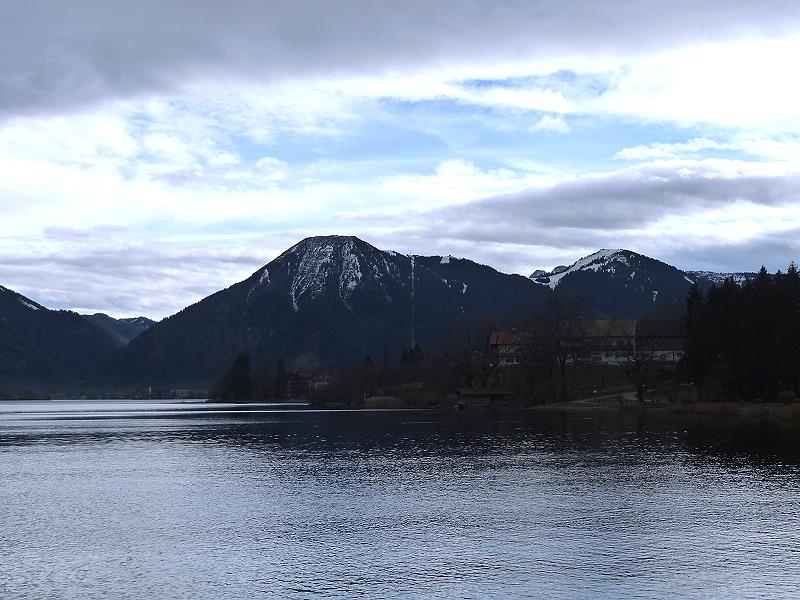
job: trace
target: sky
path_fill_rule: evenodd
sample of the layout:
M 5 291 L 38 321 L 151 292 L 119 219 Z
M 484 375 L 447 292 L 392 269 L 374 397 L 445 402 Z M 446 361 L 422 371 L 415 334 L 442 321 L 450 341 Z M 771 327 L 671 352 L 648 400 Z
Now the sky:
M 628 248 L 685 269 L 735 271 L 784 269 L 800 256 L 800 83 L 796 64 L 800 51 L 800 3 L 795 1 L 641 0 L 375 0 L 211 1 L 30 0 L 0 3 L 0 283 L 52 308 L 159 319 L 245 278 L 305 236 L 332 234 L 355 235 L 385 250 L 466 257 L 514 274 L 569 263 L 600 248 Z

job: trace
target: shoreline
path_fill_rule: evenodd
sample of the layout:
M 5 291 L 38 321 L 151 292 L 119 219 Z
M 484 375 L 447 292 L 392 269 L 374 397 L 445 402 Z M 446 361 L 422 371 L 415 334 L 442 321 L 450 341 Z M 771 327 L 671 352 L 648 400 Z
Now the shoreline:
M 657 413 L 693 417 L 729 419 L 800 421 L 800 402 L 791 403 L 771 402 L 748 403 L 744 402 L 706 402 L 668 403 L 664 402 L 650 403 L 626 402 L 620 403 L 609 401 L 578 400 L 561 404 L 557 403 L 536 405 L 529 408 L 533 410 L 544 411 L 626 412 Z

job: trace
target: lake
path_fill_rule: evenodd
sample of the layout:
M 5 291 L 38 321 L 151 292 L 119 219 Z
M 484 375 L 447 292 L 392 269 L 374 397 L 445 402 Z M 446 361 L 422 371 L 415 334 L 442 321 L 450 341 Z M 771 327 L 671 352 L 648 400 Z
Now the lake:
M 0 597 L 5 598 L 476 598 L 796 598 L 800 593 L 800 438 L 798 430 L 772 423 L 713 422 L 637 411 L 313 411 L 303 407 L 110 402 L 0 402 Z

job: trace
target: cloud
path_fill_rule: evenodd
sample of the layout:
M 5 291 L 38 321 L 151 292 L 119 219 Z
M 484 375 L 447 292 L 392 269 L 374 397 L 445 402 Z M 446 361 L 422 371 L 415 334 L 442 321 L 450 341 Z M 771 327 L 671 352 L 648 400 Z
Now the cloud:
M 710 151 L 720 151 L 737 152 L 761 159 L 767 159 L 780 163 L 789 163 L 800 167 L 800 137 L 792 134 L 783 135 L 776 139 L 772 139 L 768 137 L 755 137 L 747 133 L 740 133 L 723 142 L 705 138 L 694 138 L 686 142 L 672 143 L 655 143 L 624 148 L 615 154 L 614 158 L 626 160 L 680 159 L 690 157 L 697 157 Z
M 600 247 L 626 246 L 666 260 L 746 267 L 761 247 L 768 259 L 797 250 L 790 237 L 799 225 L 796 192 L 800 170 L 800 86 L 791 75 L 800 47 L 800 6 L 795 2 L 682 1 L 630 0 L 615 3 L 508 0 L 503 2 L 329 1 L 196 3 L 188 0 L 89 0 L 77 3 L 34 0 L 0 7 L 0 218 L 11 235 L 0 238 L 0 279 L 46 304 L 161 316 L 246 275 L 307 234 L 355 233 L 383 247 L 423 253 L 460 254 L 515 273 L 571 261 Z
M 772 134 L 784 132 L 788 127 L 796 131 L 800 124 L 800 114 L 797 103 L 800 98 L 800 83 L 794 78 L 785 75 L 792 70 L 793 59 L 800 51 L 800 36 L 796 30 L 780 38 L 763 38 L 749 34 L 733 40 L 697 40 L 655 53 L 631 56 L 612 74 L 608 88 L 581 108 L 590 113 L 605 113 L 652 121 L 671 121 L 681 125 L 704 123 L 733 128 L 758 128 Z
M 399 208 L 409 209 L 409 205 L 428 208 L 436 205 L 457 204 L 503 193 L 507 193 L 536 185 L 548 184 L 554 181 L 552 174 L 520 171 L 506 168 L 482 170 L 470 161 L 456 160 L 448 160 L 440 163 L 433 174 L 405 174 L 386 177 L 380 183 L 380 190 L 398 199 Z
M 724 161 L 664 161 L 608 173 L 580 177 L 543 189 L 536 189 L 483 200 L 465 207 L 443 209 L 442 215 L 446 219 L 460 212 L 482 223 L 507 223 L 512 226 L 527 224 L 539 227 L 568 227 L 587 230 L 612 228 L 617 229 L 636 227 L 656 220 L 668 214 L 693 214 L 705 209 L 728 205 L 738 201 L 746 201 L 761 205 L 789 205 L 795 202 L 800 176 L 787 173 L 780 177 L 764 175 L 747 163 L 730 164 Z
M 800 209 L 795 199 L 800 180 L 799 173 L 763 173 L 756 167 L 743 163 L 729 164 L 724 161 L 684 161 L 659 162 L 609 173 L 579 177 L 547 187 L 489 198 L 457 207 L 446 207 L 409 220 L 403 232 L 408 244 L 426 247 L 472 247 L 472 257 L 512 272 L 525 272 L 529 269 L 572 261 L 601 247 L 627 247 L 665 260 L 674 257 L 681 260 L 678 265 L 701 262 L 706 248 L 727 248 L 732 253 L 722 264 L 745 268 L 754 258 L 740 248 L 751 248 L 760 240 L 779 240 L 786 251 L 800 248 L 792 237 L 800 224 Z M 786 268 L 779 263 L 771 268 Z M 692 262 L 685 258 L 694 253 Z
M 717 240 L 706 242 L 699 240 L 693 244 L 687 240 L 683 245 L 667 249 L 660 259 L 682 266 L 685 270 L 706 270 L 728 272 L 736 272 L 744 270 L 752 272 L 757 271 L 763 264 L 772 272 L 780 270 L 785 272 L 791 260 L 797 262 L 800 257 L 800 227 L 795 226 L 779 232 L 768 232 L 759 234 L 744 240 L 731 241 L 726 243 Z
M 758 3 L 704 0 L 666 4 L 653 0 L 599 4 L 588 0 L 572 2 L 509 0 L 502 3 L 465 3 L 455 0 L 351 1 L 343 4 L 317 0 L 284 3 L 232 0 L 222 5 L 176 0 L 143 0 L 134 4 L 120 0 L 89 0 L 75 4 L 52 0 L 32 0 L 3 6 L 0 35 L 0 113 L 11 114 L 30 111 L 61 111 L 66 106 L 107 99 L 174 91 L 201 79 L 245 79 L 262 82 L 326 75 L 381 75 L 449 64 L 496 65 L 538 61 L 556 66 L 562 57 L 616 55 L 661 49 L 692 39 L 737 37 L 744 33 L 776 35 L 795 27 L 800 11 L 795 3 L 778 1 Z
M 721 143 L 705 138 L 695 138 L 687 142 L 677 143 L 657 143 L 624 148 L 615 154 L 614 158 L 625 160 L 636 160 L 675 159 L 698 155 L 702 151 L 714 149 L 723 149 L 727 146 Z
M 42 247 L 36 255 L 25 252 L 5 254 L 3 267 L 4 285 L 34 299 L 49 308 L 74 310 L 85 313 L 106 312 L 118 317 L 140 315 L 159 319 L 203 298 L 248 276 L 267 261 L 252 248 L 231 249 L 210 244 L 207 240 L 202 245 L 186 240 L 150 239 L 144 242 L 123 234 L 114 236 L 100 235 L 104 228 L 83 231 L 78 229 L 48 230 L 47 239 L 63 241 L 65 245 Z
M 571 131 L 568 124 L 566 122 L 562 117 L 557 117 L 550 115 L 545 115 L 532 127 L 536 131 L 548 131 L 563 134 L 567 134 Z

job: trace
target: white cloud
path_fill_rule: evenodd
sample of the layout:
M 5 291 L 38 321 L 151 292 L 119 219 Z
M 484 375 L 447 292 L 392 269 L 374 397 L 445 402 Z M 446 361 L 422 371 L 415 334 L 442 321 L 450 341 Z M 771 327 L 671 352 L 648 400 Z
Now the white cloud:
M 536 131 L 548 131 L 563 134 L 567 134 L 571 131 L 569 126 L 563 118 L 551 115 L 545 115 L 539 119 L 539 121 L 532 127 Z
M 767 137 L 755 137 L 751 134 L 743 133 L 731 137 L 725 142 L 704 138 L 694 138 L 686 142 L 672 143 L 655 143 L 624 148 L 615 154 L 616 159 L 639 161 L 697 158 L 702 154 L 711 151 L 727 151 L 750 156 L 754 161 L 748 164 L 753 169 L 758 163 L 760 169 L 768 169 L 774 172 L 782 172 L 800 170 L 800 137 L 792 135 L 775 139 Z M 741 164 L 743 161 L 729 161 L 729 164 Z M 769 161 L 768 165 L 762 161 Z
M 687 142 L 679 143 L 657 143 L 625 148 L 617 153 L 614 158 L 625 160 L 635 160 L 674 159 L 697 155 L 701 151 L 712 149 L 721 149 L 726 147 L 722 144 L 706 138 L 695 138 Z
M 670 121 L 683 125 L 702 123 L 734 128 L 758 128 L 775 133 L 783 132 L 788 127 L 796 132 L 800 126 L 800 81 L 789 75 L 794 69 L 794 57 L 800 54 L 800 36 L 795 34 L 776 39 L 751 37 L 704 43 L 694 43 L 651 54 L 642 54 L 622 61 L 612 75 L 609 89 L 595 99 L 585 103 L 579 109 L 591 114 L 597 112 L 655 121 Z
M 439 164 L 433 174 L 426 175 L 414 174 L 405 174 L 387 177 L 380 182 L 380 190 L 396 198 L 401 203 L 399 207 L 407 209 L 410 205 L 422 208 L 430 208 L 468 202 L 488 196 L 493 196 L 517 191 L 523 188 L 539 187 L 552 184 L 555 179 L 550 175 L 539 173 L 522 172 L 506 168 L 482 170 L 470 162 L 461 160 L 448 160 Z
M 256 166 L 266 181 L 280 181 L 286 178 L 287 174 L 288 164 L 273 157 L 263 157 L 256 162 Z
M 145 0 L 143 4 L 110 2 L 71 6 L 55 2 L 26 28 L 24 2 L 0 26 L 0 217 L 11 235 L 0 240 L 0 283 L 20 282 L 34 290 L 45 263 L 23 256 L 47 256 L 74 280 L 98 261 L 87 290 L 72 291 L 67 277 L 53 277 L 47 298 L 89 307 L 91 290 L 147 286 L 144 262 L 169 265 L 154 280 L 191 294 L 142 308 L 150 313 L 175 309 L 269 259 L 298 238 L 310 233 L 367 233 L 391 247 L 460 253 L 515 271 L 565 261 L 600 245 L 630 245 L 666 258 L 690 246 L 704 252 L 739 242 L 762 248 L 770 235 L 783 240 L 798 227 L 795 193 L 800 164 L 800 84 L 793 75 L 800 50 L 799 5 L 701 1 L 667 6 L 663 2 L 555 3 L 544 11 L 539 3 L 371 2 L 296 4 L 235 2 L 224 9 Z M 625 170 L 603 163 L 591 150 L 612 147 L 607 156 L 632 162 Z M 420 214 L 450 207 L 451 217 L 431 228 Z M 249 231 L 257 227 L 280 232 L 267 246 Z M 137 313 L 133 294 L 109 304 Z M 86 230 L 100 232 L 81 245 L 73 237 Z M 117 258 L 104 264 L 97 256 L 100 248 Z M 189 284 L 211 272 L 202 291 Z M 129 40 L 129 46 L 109 47 L 107 40 Z M 536 132 L 571 134 L 557 139 Z

